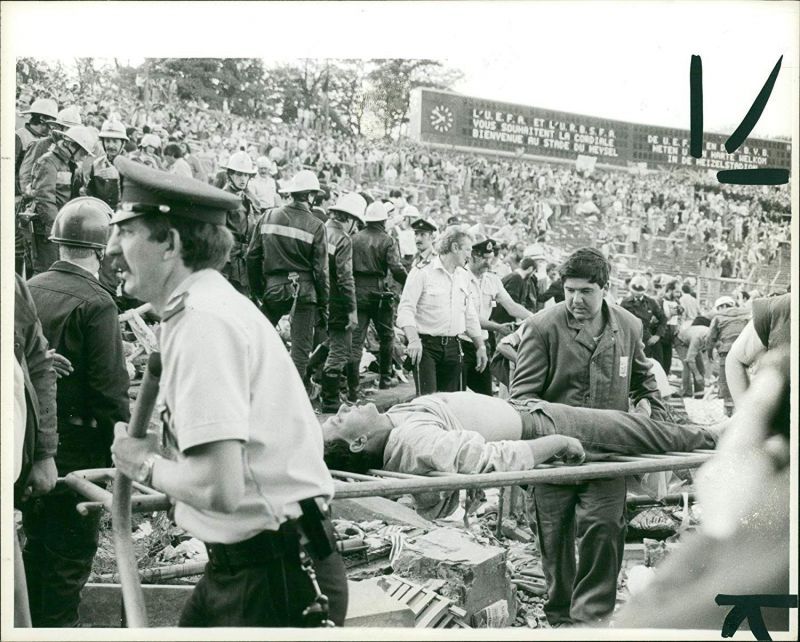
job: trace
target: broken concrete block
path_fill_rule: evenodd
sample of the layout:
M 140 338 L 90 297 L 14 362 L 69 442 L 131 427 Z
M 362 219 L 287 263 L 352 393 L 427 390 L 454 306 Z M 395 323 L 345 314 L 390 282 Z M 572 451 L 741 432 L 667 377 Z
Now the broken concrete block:
M 331 511 L 333 519 L 341 519 L 359 522 L 374 520 L 380 520 L 389 524 L 396 524 L 429 530 L 436 527 L 433 523 L 425 519 L 409 508 L 389 499 L 378 497 L 366 497 L 362 498 L 334 499 L 331 504 Z
M 430 579 L 442 579 L 447 582 L 440 590 L 441 594 L 466 611 L 468 619 L 479 611 L 500 600 L 507 600 L 508 605 L 514 605 L 511 583 L 506 564 L 506 549 L 498 547 L 478 544 L 464 531 L 452 528 L 438 528 L 422 536 L 407 540 L 403 549 L 393 565 L 396 574 L 420 583 Z M 509 617 L 513 620 L 513 612 Z
M 411 608 L 386 594 L 379 584 L 382 578 L 376 578 L 355 582 L 348 582 L 349 595 L 347 616 L 345 622 L 345 627 L 376 627 L 389 628 L 406 627 L 413 628 L 415 624 L 415 617 Z

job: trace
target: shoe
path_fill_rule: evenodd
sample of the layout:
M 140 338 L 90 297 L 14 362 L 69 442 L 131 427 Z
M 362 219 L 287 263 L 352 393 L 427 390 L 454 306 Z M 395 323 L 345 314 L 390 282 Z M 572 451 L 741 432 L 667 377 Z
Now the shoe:
M 381 376 L 379 382 L 379 389 L 388 389 L 394 387 L 395 383 L 393 379 L 388 376 Z

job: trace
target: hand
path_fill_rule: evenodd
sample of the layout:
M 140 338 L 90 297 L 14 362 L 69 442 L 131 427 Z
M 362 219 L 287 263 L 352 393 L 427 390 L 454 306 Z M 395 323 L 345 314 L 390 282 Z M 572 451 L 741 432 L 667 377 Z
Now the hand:
M 37 460 L 33 462 L 27 485 L 22 496 L 22 500 L 47 494 L 55 487 L 58 475 L 55 463 L 54 458 L 50 457 L 42 460 Z
M 651 346 L 658 342 L 660 338 L 658 335 L 652 335 L 648 340 L 646 345 Z
M 513 323 L 505 323 L 503 324 L 499 324 L 496 330 L 497 334 L 502 338 L 508 335 L 514 331 L 514 327 Z
M 564 446 L 555 457 L 561 460 L 567 464 L 576 465 L 582 463 L 586 457 L 585 451 L 580 441 L 575 438 L 567 436 L 562 436 L 565 442 Z
M 62 355 L 56 352 L 54 348 L 51 348 L 47 354 L 53 357 L 53 367 L 58 378 L 69 376 L 74 370 L 74 369 L 70 361 Z
M 485 345 L 480 345 L 476 350 L 476 354 L 477 364 L 475 370 L 478 372 L 482 372 L 487 365 L 488 361 L 487 353 Z
M 408 344 L 407 351 L 408 356 L 414 366 L 420 365 L 419 364 L 422 356 L 423 348 L 420 339 L 413 341 Z
M 123 422 L 116 422 L 114 430 L 114 441 L 111 447 L 112 461 L 119 471 L 132 480 L 136 480 L 141 467 L 148 455 L 157 451 L 153 442 L 148 437 L 142 438 L 134 438 L 127 435 L 128 424 Z
M 358 325 L 358 318 L 357 311 L 353 311 L 348 314 L 348 322 L 346 326 L 346 331 L 355 330 Z

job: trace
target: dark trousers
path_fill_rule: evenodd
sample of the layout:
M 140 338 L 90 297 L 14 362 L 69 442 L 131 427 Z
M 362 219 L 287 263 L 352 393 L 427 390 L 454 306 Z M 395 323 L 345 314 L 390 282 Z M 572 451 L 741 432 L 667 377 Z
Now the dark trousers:
M 317 304 L 297 301 L 290 325 L 291 348 L 290 352 L 292 360 L 301 377 L 305 380 L 306 371 L 311 351 L 313 347 L 314 329 L 317 318 Z M 270 299 L 265 297 L 263 303 L 262 310 L 272 324 L 276 326 L 282 317 L 291 312 L 293 304 L 293 298 Z
M 33 234 L 32 238 L 33 250 L 33 259 L 32 263 L 33 271 L 33 275 L 47 271 L 53 263 L 59 260 L 59 256 L 58 245 L 50 241 L 46 235 L 38 234 Z
M 418 378 L 420 395 L 430 394 L 436 392 L 451 392 L 461 390 L 462 358 L 458 337 L 442 337 L 426 335 L 420 335 L 423 350 L 420 362 L 415 373 Z
M 309 577 L 301 567 L 298 553 L 295 549 L 280 558 L 236 570 L 217 568 L 211 563 L 207 564 L 205 574 L 197 584 L 181 614 L 179 626 L 188 627 L 246 626 L 251 627 L 303 627 L 302 611 L 313 603 L 315 596 Z M 347 611 L 348 593 L 344 564 L 339 553 L 334 552 L 322 560 L 313 560 L 320 591 L 329 599 L 329 618 L 338 626 L 343 626 Z
M 370 321 L 374 323 L 379 342 L 379 351 L 378 360 L 380 376 L 385 377 L 391 376 L 392 370 L 392 356 L 394 336 L 393 315 L 393 306 L 390 300 L 386 299 L 381 300 L 378 292 L 371 292 L 359 298 L 357 311 L 358 317 L 358 325 L 352 335 L 352 361 L 360 363 L 363 347 Z
M 351 358 L 352 350 L 352 330 L 346 330 L 338 324 L 328 328 L 328 340 L 329 352 L 324 364 L 323 371 L 327 373 L 335 373 L 339 376 L 344 370 L 345 366 Z
M 589 623 L 611 614 L 615 606 L 617 579 L 622 563 L 626 525 L 625 518 L 626 483 L 624 478 L 596 480 L 566 485 L 543 484 L 535 486 L 534 493 L 537 532 L 548 594 L 544 608 L 549 624 L 580 622 Z M 575 548 L 576 536 L 578 540 L 578 559 L 576 565 Z
M 100 512 L 94 512 L 83 518 L 76 510 L 77 503 L 85 499 L 70 491 L 56 490 L 45 496 L 27 502 L 21 507 L 26 538 L 23 554 L 33 627 L 73 627 L 78 625 L 78 608 L 80 601 L 80 593 L 90 574 L 99 539 Z M 59 421 L 60 442 L 56 462 L 60 477 L 74 470 L 103 467 L 107 464 L 106 454 L 86 441 L 91 439 L 91 432 L 76 440 L 64 434 L 68 428 Z
M 470 341 L 460 340 L 463 354 L 463 360 L 462 369 L 464 382 L 467 388 L 476 393 L 492 396 L 492 377 L 491 370 L 488 363 L 482 372 L 476 371 L 477 361 L 477 355 L 475 345 Z

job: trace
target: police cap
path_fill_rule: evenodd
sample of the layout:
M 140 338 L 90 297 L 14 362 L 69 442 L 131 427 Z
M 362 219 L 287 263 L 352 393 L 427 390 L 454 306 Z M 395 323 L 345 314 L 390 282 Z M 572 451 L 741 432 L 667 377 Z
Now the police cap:
M 122 193 L 119 208 L 112 218 L 111 225 L 147 214 L 163 214 L 169 217 L 178 217 L 218 225 L 225 225 L 227 212 L 238 208 L 241 202 L 239 197 L 193 178 L 172 174 L 143 165 L 119 155 L 113 163 L 122 177 Z
M 431 221 L 427 220 L 423 218 L 419 218 L 411 223 L 410 227 L 416 231 L 425 232 L 434 232 L 438 231 L 437 226 Z
M 497 248 L 497 242 L 489 238 L 485 238 L 472 244 L 472 252 L 473 254 L 485 256 L 494 254 Z

